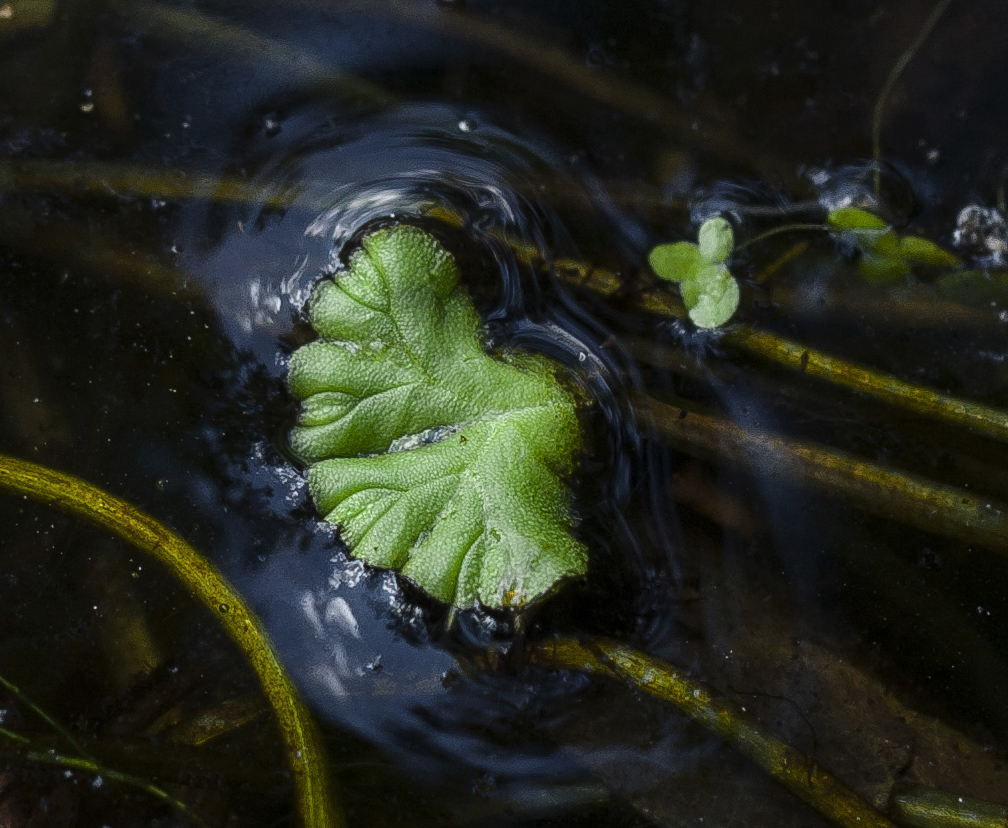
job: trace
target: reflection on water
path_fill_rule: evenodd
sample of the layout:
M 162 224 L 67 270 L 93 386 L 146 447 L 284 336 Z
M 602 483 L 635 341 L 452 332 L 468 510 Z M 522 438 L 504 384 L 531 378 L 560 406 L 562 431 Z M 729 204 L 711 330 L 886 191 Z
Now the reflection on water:
M 785 4 L 770 13 L 734 3 L 701 13 L 694 4 L 532 3 L 320 4 L 287 0 L 280 4 L 79 3 L 0 31 L 0 271 L 3 281 L 2 451 L 75 472 L 147 508 L 222 566 L 260 613 L 300 689 L 326 726 L 354 824 L 436 814 L 443 822 L 603 819 L 620 823 L 806 824 L 820 818 L 678 715 L 615 684 L 526 665 L 521 644 L 560 631 L 626 639 L 695 673 L 884 808 L 897 779 L 996 800 L 1004 745 L 1008 586 L 1001 550 L 907 526 L 905 516 L 855 508 L 807 480 L 755 475 L 734 457 L 666 445 L 631 403 L 645 393 L 679 409 L 825 446 L 1002 504 L 1006 501 L 1004 444 L 755 359 L 726 340 L 654 314 L 646 258 L 652 244 L 692 236 L 703 217 L 724 213 L 744 239 L 785 223 L 809 224 L 851 198 L 873 199 L 869 129 L 876 91 L 930 9 L 927 3 L 838 14 L 829 4 Z M 455 252 L 492 343 L 545 352 L 566 365 L 592 398 L 585 412 L 586 457 L 575 481 L 578 531 L 591 549 L 590 574 L 520 619 L 469 611 L 455 621 L 396 578 L 349 560 L 334 530 L 318 523 L 285 437 L 295 415 L 283 384 L 287 356 L 310 335 L 301 312 L 317 278 L 338 268 L 364 229 L 397 220 L 423 223 Z M 880 210 L 987 268 L 965 291 L 944 290 L 927 275 L 884 289 L 858 279 L 850 251 L 821 233 L 780 234 L 740 251 L 732 266 L 745 285 L 739 321 L 953 396 L 1008 408 L 1002 213 L 996 211 L 1006 105 L 991 89 L 1001 16 L 985 3 L 946 19 L 907 71 L 887 114 Z M 150 746 L 163 740 L 204 789 L 235 752 L 255 756 L 224 789 L 205 793 L 207 821 L 266 824 L 285 815 L 287 791 L 269 728 L 238 729 L 202 753 L 176 738 L 182 720 L 255 689 L 212 623 L 162 574 L 130 558 L 98 533 L 30 504 L 6 500 L 0 671 L 30 688 L 39 703 L 138 774 L 165 775 Z M 120 806 L 127 822 L 149 805 L 72 797 L 62 807 L 97 822 Z M 563 276 L 572 261 L 620 285 L 602 294 Z M 24 804 L 57 790 L 46 779 L 22 790 Z M 964 226 L 959 211 L 971 203 L 987 223 Z M 941 74 L 969 80 L 951 90 Z

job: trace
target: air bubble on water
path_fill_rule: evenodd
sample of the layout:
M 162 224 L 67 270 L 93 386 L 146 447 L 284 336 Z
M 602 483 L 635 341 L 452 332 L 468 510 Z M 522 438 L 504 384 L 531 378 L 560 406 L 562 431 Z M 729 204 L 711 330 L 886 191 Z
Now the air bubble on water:
M 343 565 L 335 569 L 329 579 L 329 585 L 334 589 L 344 586 L 352 589 L 358 585 L 364 576 L 365 572 L 365 565 L 360 560 L 346 560 L 343 556 L 331 559 L 331 563 L 339 563 Z
M 458 122 L 458 129 L 464 133 L 469 133 L 475 131 L 477 124 L 472 118 L 464 118 Z
M 291 466 L 284 464 L 278 464 L 269 468 L 270 473 L 284 491 L 284 502 L 290 506 L 297 506 L 304 500 L 304 490 L 307 484 L 305 477 L 297 470 Z M 260 440 L 252 447 L 252 458 L 260 463 L 266 459 L 267 445 Z
M 1008 252 L 1008 226 L 1003 215 L 996 208 L 990 208 L 977 204 L 971 204 L 962 208 L 957 216 L 955 230 L 953 234 L 953 245 L 958 248 L 963 247 L 985 250 L 986 254 L 985 264 L 996 267 L 1002 265 Z

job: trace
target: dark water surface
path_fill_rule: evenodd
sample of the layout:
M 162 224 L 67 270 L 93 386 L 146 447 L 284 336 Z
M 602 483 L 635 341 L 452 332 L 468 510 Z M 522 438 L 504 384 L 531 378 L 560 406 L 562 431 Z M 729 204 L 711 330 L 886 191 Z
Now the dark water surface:
M 931 12 L 932 3 L 446 2 L 1 2 L 0 98 L 0 451 L 77 474 L 149 511 L 219 565 L 249 598 L 326 732 L 350 824 L 814 825 L 824 819 L 673 711 L 619 684 L 528 667 L 522 645 L 557 632 L 618 637 L 688 669 L 885 809 L 891 792 L 921 784 L 1008 804 L 1004 753 L 1008 732 L 1008 538 L 930 531 L 897 510 L 868 509 L 793 476 L 761 476 L 727 452 L 668 446 L 630 402 L 642 394 L 749 429 L 816 443 L 998 503 L 1008 502 L 1006 444 L 759 360 L 683 323 L 641 309 L 640 294 L 654 287 L 646 255 L 656 243 L 693 237 L 704 217 L 726 214 L 741 241 L 788 222 L 821 222 L 823 210 L 873 196 L 871 122 L 878 91 Z M 349 560 L 334 531 L 319 523 L 285 439 L 296 413 L 283 382 L 288 354 L 312 335 L 301 312 L 315 282 L 340 264 L 365 227 L 407 219 L 431 228 L 457 256 L 492 341 L 548 353 L 569 367 L 594 400 L 585 410 L 586 457 L 574 483 L 580 535 L 591 549 L 590 573 L 521 619 L 469 611 L 454 620 L 396 577 Z M 273 825 L 292 819 L 283 755 L 250 673 L 210 616 L 154 564 L 76 519 L 5 496 L 0 587 L 0 670 L 109 764 L 167 786 L 211 824 Z M 881 211 L 898 226 L 956 250 L 979 274 L 964 290 L 943 290 L 927 272 L 886 287 L 864 283 L 848 250 L 820 232 L 782 234 L 740 251 L 731 265 L 744 290 L 736 321 L 948 394 L 1008 410 L 1008 302 L 1003 215 L 1008 107 L 1003 68 L 1008 16 L 993 2 L 953 3 L 893 88 L 884 112 Z M 189 824 L 146 794 L 28 764 L 8 750 L 0 776 L 0 824 Z M 200 747 L 184 734 L 187 722 L 236 699 L 253 711 L 250 723 Z M 608 297 L 564 280 L 550 264 L 561 259 L 616 273 L 624 288 Z M 0 726 L 44 740 L 53 738 L 19 701 L 0 696 Z M 968 239 L 960 211 L 982 207 L 991 225 Z M 432 219 L 431 205 L 451 208 L 463 227 Z

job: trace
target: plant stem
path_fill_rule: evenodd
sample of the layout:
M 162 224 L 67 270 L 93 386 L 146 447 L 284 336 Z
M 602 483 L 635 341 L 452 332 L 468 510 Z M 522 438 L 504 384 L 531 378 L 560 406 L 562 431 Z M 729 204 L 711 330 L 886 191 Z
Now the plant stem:
M 162 788 L 142 778 L 108 768 L 93 760 L 66 756 L 53 751 L 30 749 L 23 754 L 29 762 L 57 766 L 68 770 L 76 770 L 92 774 L 97 778 L 107 779 L 125 786 L 136 788 L 165 803 L 184 814 L 194 822 L 207 828 L 207 824 L 183 802 L 172 796 Z M 11 731 L 0 727 L 0 735 L 25 746 L 31 746 L 31 741 Z
M 815 765 L 813 761 L 772 734 L 762 730 L 744 713 L 728 700 L 715 697 L 712 691 L 673 666 L 616 642 L 591 638 L 587 646 L 572 637 L 558 637 L 534 647 L 530 654 L 534 663 L 553 669 L 579 670 L 628 682 L 634 687 L 673 704 L 690 718 L 724 740 L 755 763 L 795 795 L 842 828 L 894 828 L 893 824 L 839 780 Z
M 0 727 L 0 736 L 1 736 L 17 743 L 26 746 L 31 744 L 31 740 L 15 732 L 2 727 Z
M 758 284 L 762 285 L 769 279 L 775 275 L 788 265 L 800 257 L 808 248 L 810 244 L 806 239 L 793 245 L 787 250 L 775 259 L 760 269 L 754 277 L 754 281 Z
M 66 220 L 43 224 L 29 212 L 13 208 L 0 209 L 0 242 L 27 255 L 45 257 L 65 268 L 69 262 L 110 279 L 118 280 L 124 284 L 139 285 L 149 291 L 156 291 L 177 299 L 200 300 L 205 298 L 202 284 L 187 280 L 184 274 L 131 247 L 121 239 L 104 234 L 101 230 L 84 223 Z
M 53 729 L 53 731 L 61 736 L 83 757 L 91 758 L 88 752 L 70 732 L 40 707 L 17 686 L 0 674 L 0 684 L 12 694 L 23 704 Z M 10 735 L 5 731 L 5 735 Z
M 818 378 L 895 406 L 956 425 L 985 436 L 1008 443 L 1008 413 L 987 406 L 945 395 L 924 387 L 905 382 L 893 376 L 865 368 L 776 335 L 748 327 L 743 327 L 725 334 L 724 343 L 808 376 Z
M 687 453 L 702 457 L 713 455 L 727 462 L 741 465 L 755 473 L 788 483 L 794 481 L 847 500 L 866 512 L 932 532 L 977 542 L 1001 552 L 1008 552 L 1008 516 L 1005 509 L 989 501 L 909 473 L 886 469 L 843 452 L 742 427 L 730 422 L 683 410 L 639 394 L 634 402 L 641 412 L 650 416 L 665 439 Z
M 162 788 L 142 778 L 109 768 L 92 759 L 66 756 L 54 751 L 38 749 L 29 739 L 5 728 L 0 728 L 0 735 L 29 749 L 22 755 L 30 762 L 55 766 L 70 770 L 76 770 L 92 774 L 97 778 L 108 779 L 123 785 L 141 790 L 174 808 L 187 816 L 196 823 L 207 828 L 207 824 L 183 802 L 172 796 Z
M 297 47 L 261 35 L 250 29 L 223 18 L 207 15 L 192 9 L 176 7 L 150 0 L 135 3 L 130 0 L 114 0 L 112 6 L 119 14 L 149 26 L 147 35 L 165 39 L 181 41 L 187 45 L 199 47 L 212 53 L 217 57 L 221 55 L 248 58 L 260 66 L 264 60 L 274 64 L 285 72 L 299 77 L 305 82 L 329 89 L 345 97 L 364 100 L 380 105 L 388 105 L 394 98 L 382 87 L 341 71 Z
M 292 204 L 297 194 L 290 192 L 269 193 L 256 182 L 233 176 L 219 176 L 196 171 L 162 170 L 151 167 L 94 162 L 38 160 L 26 159 L 15 161 L 0 161 L 0 190 L 36 190 L 104 196 L 120 196 L 125 195 L 174 200 L 190 199 L 260 205 L 264 207 L 285 208 Z
M 51 24 L 54 18 L 57 3 L 53 0 L 18 0 L 13 15 L 0 20 L 0 36 L 32 28 L 42 28 Z
M 874 107 L 872 126 L 872 139 L 874 170 L 874 188 L 876 200 L 880 197 L 881 177 L 881 124 L 885 103 L 896 81 L 932 31 L 940 18 L 950 4 L 952 0 L 941 0 L 932 10 L 924 25 L 913 42 L 900 56 L 887 77 Z
M 865 324 L 875 324 L 892 329 L 937 329 L 950 330 L 995 328 L 1002 325 L 996 312 L 967 307 L 944 298 L 929 286 L 919 284 L 902 290 L 898 297 L 891 297 L 863 284 L 857 285 L 842 285 L 831 291 L 828 302 L 830 321 L 846 318 Z M 808 317 L 823 318 L 823 309 L 812 297 L 808 284 L 799 286 L 775 284 L 772 293 L 772 302 L 785 318 Z
M 299 812 L 305 828 L 341 828 L 345 823 L 334 794 L 323 745 L 311 716 L 304 707 L 276 655 L 261 622 L 253 615 L 237 592 L 217 569 L 181 538 L 149 516 L 122 500 L 75 477 L 22 460 L 0 455 L 0 489 L 16 493 L 90 520 L 159 560 L 219 618 L 222 625 L 245 655 L 256 674 L 277 717 L 292 772 Z
M 735 248 L 740 251 L 752 245 L 763 241 L 768 238 L 784 233 L 805 231 L 808 232 L 828 232 L 829 228 L 826 225 L 818 223 L 794 223 L 790 224 L 777 226 L 746 240 Z
M 1008 823 L 1008 807 L 984 801 L 954 795 L 931 789 L 917 788 L 894 797 L 892 808 L 894 815 L 902 824 L 916 828 L 1004 828 Z

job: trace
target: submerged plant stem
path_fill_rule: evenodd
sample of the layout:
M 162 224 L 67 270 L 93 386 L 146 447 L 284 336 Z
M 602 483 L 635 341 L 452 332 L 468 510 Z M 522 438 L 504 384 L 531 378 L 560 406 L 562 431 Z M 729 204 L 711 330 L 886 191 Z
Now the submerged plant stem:
M 714 455 L 725 461 L 739 464 L 759 475 L 808 486 L 830 495 L 844 498 L 864 511 L 928 531 L 960 539 L 967 539 L 1003 552 L 1008 551 L 1008 516 L 1003 508 L 956 488 L 937 483 L 912 474 L 884 468 L 839 451 L 739 426 L 734 423 L 691 412 L 639 395 L 635 401 L 639 409 L 650 416 L 665 439 L 685 452 L 703 457 Z
M 792 223 L 775 227 L 748 239 L 738 245 L 736 249 L 740 251 L 752 245 L 757 244 L 767 239 L 781 234 L 795 232 L 828 232 L 829 228 L 826 225 L 818 223 Z
M 107 767 L 90 758 L 73 757 L 64 755 L 51 750 L 41 750 L 34 746 L 29 738 L 0 727 L 0 736 L 29 749 L 24 752 L 23 757 L 29 762 L 59 767 L 68 771 L 73 770 L 93 774 L 96 779 L 107 780 L 129 787 L 141 790 L 184 814 L 196 823 L 207 828 L 206 823 L 184 803 L 171 795 L 162 788 L 140 777 L 115 770 Z
M 227 632 L 243 652 L 257 675 L 278 720 L 294 782 L 298 808 L 305 828 L 339 828 L 345 824 L 334 793 L 323 745 L 312 718 L 303 705 L 274 652 L 265 630 L 224 576 L 192 547 L 164 526 L 126 502 L 75 477 L 22 460 L 0 455 L 0 489 L 16 493 L 90 520 L 159 560 L 216 615 Z
M 899 77 L 926 40 L 951 2 L 951 0 L 941 0 L 932 10 L 924 25 L 912 43 L 900 56 L 887 77 L 874 107 L 872 126 L 872 142 L 874 166 L 874 188 L 876 199 L 879 197 L 881 184 L 881 126 L 884 109 L 887 99 Z
M 588 646 L 573 638 L 559 637 L 535 647 L 530 654 L 533 662 L 549 668 L 579 670 L 628 682 L 634 687 L 673 704 L 693 720 L 724 740 L 755 763 L 794 794 L 842 828 L 894 828 L 891 822 L 875 810 L 856 793 L 834 777 L 815 765 L 813 761 L 772 734 L 760 729 L 735 705 L 724 699 L 716 698 L 710 690 L 671 665 L 616 642 L 592 639 Z
M 17 686 L 0 674 L 0 684 L 36 715 L 52 728 L 54 732 L 62 736 L 82 757 L 91 758 L 88 752 L 72 734 L 56 720 L 40 707 Z
M 956 425 L 985 436 L 1008 442 L 1008 413 L 976 403 L 942 394 L 925 387 L 908 383 L 886 374 L 865 368 L 770 333 L 746 327 L 727 333 L 723 340 L 727 344 L 806 375 L 824 380 L 892 405 Z
M 45 257 L 65 268 L 69 263 L 123 284 L 142 286 L 145 290 L 158 292 L 176 299 L 203 299 L 202 285 L 186 280 L 184 273 L 163 264 L 156 258 L 130 247 L 125 240 L 105 234 L 97 228 L 85 223 L 65 220 L 42 224 L 28 212 L 14 208 L 0 209 L 0 242 L 26 255 Z
M 255 61 L 258 66 L 263 60 L 271 62 L 285 72 L 299 77 L 305 82 L 329 89 L 345 97 L 364 100 L 384 106 L 393 101 L 392 96 L 382 87 L 344 72 L 297 47 L 259 34 L 255 31 L 223 18 L 207 15 L 193 9 L 177 7 L 149 0 L 139 2 L 120 0 L 112 4 L 116 11 L 127 17 L 149 26 L 148 35 L 178 41 L 210 51 L 216 56 L 240 57 Z
M 173 200 L 206 200 L 215 202 L 252 204 L 275 208 L 287 208 L 294 202 L 297 192 L 266 193 L 260 184 L 234 176 L 223 176 L 191 171 L 97 162 L 63 161 L 25 159 L 0 162 L 0 190 L 8 191 L 35 190 L 96 196 L 132 196 Z
M 893 801 L 893 812 L 902 824 L 916 828 L 1004 828 L 1008 823 L 1008 807 L 993 803 L 924 788 L 919 788 L 899 794 Z

